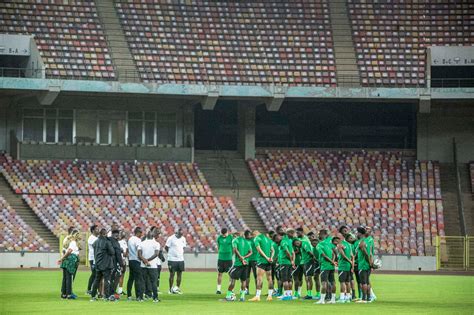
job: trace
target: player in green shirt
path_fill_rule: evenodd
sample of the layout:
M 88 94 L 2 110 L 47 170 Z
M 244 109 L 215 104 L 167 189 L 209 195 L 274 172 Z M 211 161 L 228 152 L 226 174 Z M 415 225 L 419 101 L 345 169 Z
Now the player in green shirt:
M 248 274 L 247 279 L 247 283 L 246 294 L 249 294 L 250 290 L 250 284 L 251 276 L 250 278 L 251 273 L 253 273 L 255 284 L 256 286 L 257 280 L 257 272 L 256 268 L 257 264 L 257 258 L 258 254 L 255 247 L 254 240 L 254 235 L 250 230 L 246 230 L 244 233 L 245 238 L 249 243 L 252 249 L 252 254 L 249 258 Z
M 272 267 L 273 263 L 274 249 L 272 244 L 273 242 L 268 236 L 258 231 L 254 231 L 255 237 L 253 241 L 257 254 L 257 275 L 256 292 L 256 296 L 248 301 L 260 301 L 261 292 L 263 284 L 263 277 L 266 273 L 268 284 L 268 292 L 267 301 L 271 301 L 273 292 Z
M 303 267 L 303 271 L 305 278 L 307 290 L 307 295 L 303 298 L 307 300 L 314 298 L 312 296 L 313 281 L 314 271 L 314 265 L 315 257 L 313 251 L 313 247 L 311 243 L 311 238 L 315 237 L 314 236 L 314 232 L 309 232 L 302 240 L 300 251 L 301 253 L 301 264 Z
M 295 288 L 294 293 L 294 297 L 297 298 L 301 297 L 301 293 L 303 284 L 304 264 L 302 261 L 302 253 L 301 248 L 303 241 L 309 242 L 308 237 L 304 233 L 304 228 L 300 227 L 296 229 L 296 240 L 298 240 L 298 245 L 293 244 L 295 249 L 295 262 L 296 268 L 293 272 L 294 288 Z
M 325 304 L 325 298 L 327 293 L 331 292 L 331 299 L 329 303 L 331 304 L 335 304 L 335 289 L 336 289 L 334 276 L 335 266 L 337 266 L 336 256 L 335 251 L 336 246 L 339 244 L 340 240 L 338 237 L 331 237 L 327 230 L 321 230 L 319 234 L 321 240 L 318 245 L 318 249 L 320 253 L 319 259 L 321 266 L 321 279 L 322 285 L 321 298 L 316 304 Z
M 293 300 L 292 293 L 292 270 L 296 269 L 295 260 L 295 254 L 293 246 L 293 239 L 295 236 L 295 229 L 287 229 L 286 235 L 282 237 L 279 248 L 279 253 L 278 262 L 280 266 L 280 276 L 283 283 L 284 295 L 283 293 L 282 299 L 283 301 Z
M 221 231 L 221 235 L 218 236 L 216 243 L 217 243 L 218 257 L 217 268 L 218 272 L 217 283 L 217 287 L 216 294 L 221 294 L 221 289 L 222 277 L 223 273 L 227 273 L 232 265 L 232 244 L 233 236 L 228 234 L 228 230 L 224 227 Z
M 275 269 L 274 274 L 278 285 L 277 292 L 273 294 L 276 296 L 281 296 L 283 293 L 283 283 L 281 280 L 281 274 L 280 267 L 281 267 L 278 262 L 279 252 L 280 252 L 279 248 L 281 243 L 282 237 L 280 234 L 276 233 L 273 236 L 273 245 L 275 250 L 274 259 L 274 263 L 273 265 Z
M 314 259 L 313 258 L 314 280 L 316 290 L 316 294 L 311 297 L 315 300 L 319 300 L 320 298 L 321 283 L 320 282 L 320 263 L 319 261 L 320 253 L 317 247 L 319 240 L 316 234 L 314 234 L 311 238 L 311 244 L 313 249 L 313 253 Z
M 367 230 L 363 227 L 358 227 L 357 230 L 360 241 L 358 245 L 357 259 L 359 272 L 359 276 L 362 289 L 362 299 L 358 302 L 362 303 L 366 303 L 370 301 L 370 276 L 371 268 L 373 261 L 373 245 L 371 244 L 371 240 L 367 240 Z
M 343 303 L 350 302 L 351 298 L 350 289 L 350 275 L 353 270 L 353 264 L 354 258 L 353 253 L 352 246 L 349 241 L 354 237 L 348 233 L 345 237 L 337 247 L 338 255 L 338 276 L 340 284 L 340 297 L 338 301 L 339 303 Z
M 366 241 L 370 246 L 372 250 L 371 249 L 371 253 L 372 257 L 375 257 L 375 248 L 374 239 L 372 235 L 372 231 L 371 227 L 367 226 L 366 229 Z M 370 301 L 375 301 L 376 299 L 376 297 L 373 290 L 373 286 L 372 283 L 369 283 L 370 287 Z
M 246 282 L 248 273 L 247 270 L 249 258 L 252 254 L 252 250 L 250 244 L 246 239 L 242 237 L 241 233 L 237 232 L 234 234 L 234 238 L 232 242 L 233 254 L 233 264 L 229 271 L 230 281 L 226 297 L 226 301 L 234 301 L 233 291 L 235 284 L 236 280 L 240 280 L 241 282 L 240 301 L 245 301 L 245 296 Z

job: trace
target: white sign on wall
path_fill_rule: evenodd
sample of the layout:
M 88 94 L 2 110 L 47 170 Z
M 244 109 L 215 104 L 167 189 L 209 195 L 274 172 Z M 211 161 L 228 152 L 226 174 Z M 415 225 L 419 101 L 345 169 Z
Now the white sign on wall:
M 0 34 L 0 55 L 26 56 L 30 56 L 30 48 L 31 36 L 25 35 Z
M 430 47 L 431 59 L 431 66 L 474 66 L 474 46 L 434 46 Z

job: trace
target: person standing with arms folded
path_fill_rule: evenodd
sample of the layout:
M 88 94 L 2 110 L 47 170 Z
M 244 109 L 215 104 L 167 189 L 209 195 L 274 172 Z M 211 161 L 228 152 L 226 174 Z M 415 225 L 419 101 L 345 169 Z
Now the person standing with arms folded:
M 184 248 L 188 246 L 185 238 L 183 235 L 183 229 L 179 227 L 175 234 L 168 238 L 165 245 L 165 249 L 168 254 L 168 264 L 170 273 L 169 280 L 169 294 L 182 294 L 181 287 L 182 278 L 182 274 L 185 270 L 184 255 Z M 177 276 L 176 283 L 176 287 L 173 288 L 175 272 Z
M 128 248 L 129 270 L 130 268 L 129 278 L 127 284 L 127 296 L 128 300 L 132 300 L 132 288 L 135 283 L 135 292 L 137 301 L 143 301 L 143 295 L 144 287 L 142 274 L 141 270 L 140 263 L 138 256 L 138 246 L 141 244 L 142 230 L 139 226 L 134 229 L 134 234 L 128 241 Z
M 63 275 L 61 293 L 61 298 L 66 299 L 74 299 L 78 298 L 72 293 L 72 285 L 74 274 L 76 273 L 79 261 L 79 247 L 77 243 L 80 239 L 78 231 L 74 229 L 69 235 L 67 241 L 64 242 L 63 245 L 65 249 L 63 255 L 58 262 L 63 270 Z
M 233 238 L 232 235 L 228 234 L 228 230 L 224 227 L 221 231 L 221 235 L 218 236 L 217 241 L 218 258 L 217 267 L 218 272 L 217 283 L 217 287 L 216 294 L 221 294 L 221 289 L 222 277 L 223 273 L 228 273 L 228 272 L 232 265 L 232 242 Z
M 90 232 L 91 234 L 88 239 L 87 241 L 88 247 L 88 259 L 91 271 L 91 274 L 88 281 L 87 292 L 88 295 L 91 295 L 91 291 L 94 280 L 96 275 L 95 266 L 94 254 L 93 243 L 97 240 L 99 233 L 99 229 L 97 225 L 92 225 L 90 228 Z
M 145 241 L 141 242 L 138 248 L 138 256 L 141 262 L 142 273 L 146 287 L 150 289 L 152 293 L 153 302 L 159 302 L 158 295 L 157 285 L 158 277 L 158 258 L 160 250 L 160 245 L 155 239 L 154 233 L 158 234 L 156 230 L 149 232 Z

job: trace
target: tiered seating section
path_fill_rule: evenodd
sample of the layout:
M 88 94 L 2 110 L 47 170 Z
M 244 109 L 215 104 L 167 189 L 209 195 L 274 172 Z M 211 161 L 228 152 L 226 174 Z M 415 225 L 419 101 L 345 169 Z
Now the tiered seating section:
M 474 44 L 474 34 L 472 30 L 474 19 L 472 12 L 474 5 L 468 1 L 400 1 L 348 0 L 349 15 L 352 23 L 353 36 L 362 83 L 366 85 L 386 85 L 413 86 L 426 84 L 425 72 L 426 68 L 426 48 L 430 46 L 468 46 Z
M 72 226 L 85 231 L 93 224 L 98 224 L 109 229 L 114 221 L 129 232 L 138 225 L 147 228 L 155 225 L 160 227 L 164 236 L 173 234 L 178 226 L 184 228 L 191 251 L 216 251 L 216 236 L 222 227 L 227 227 L 230 231 L 247 229 L 242 218 L 230 199 L 213 197 L 211 191 L 197 165 L 191 163 L 113 162 L 71 161 L 20 161 L 7 157 L 4 161 L 1 171 L 17 194 L 22 194 L 24 199 L 48 228 L 58 236 Z
M 179 226 L 183 227 L 186 234 L 192 236 L 187 238 L 188 244 L 193 250 L 197 249 L 201 251 L 216 250 L 216 236 L 222 227 L 226 227 L 230 230 L 242 230 L 246 227 L 242 218 L 230 199 L 225 198 L 205 197 L 125 196 L 81 196 L 23 195 L 25 200 L 50 230 L 57 235 L 64 232 L 70 226 L 78 227 L 84 231 L 94 223 L 110 228 L 112 222 L 117 222 L 122 229 L 131 231 L 137 226 L 147 227 L 158 226 L 164 235 L 172 235 Z
M 261 1 L 150 1 L 130 0 L 132 1 L 116 1 L 116 7 L 130 48 L 143 81 L 187 83 L 228 84 L 245 84 L 308 85 L 331 86 L 336 85 L 332 35 L 329 18 L 329 6 L 327 0 L 307 0 L 285 1 L 281 0 Z
M 250 160 L 249 165 L 255 177 L 264 198 L 255 198 L 251 202 L 269 229 L 282 224 L 288 226 L 302 225 L 313 229 L 336 228 L 345 223 L 352 226 L 365 225 L 373 227 L 378 249 L 380 254 L 401 254 L 418 255 L 433 254 L 434 239 L 436 235 L 444 235 L 444 224 L 438 164 L 430 161 L 406 161 L 400 152 L 353 151 L 268 151 L 265 158 Z
M 68 1 L 56 0 L 49 1 L 24 0 L 20 1 L 0 1 L 0 33 L 21 34 L 31 34 L 35 36 L 36 42 L 46 68 L 47 77 L 84 79 L 115 80 L 115 74 L 106 40 L 98 17 L 94 1 L 84 1 L 72 0 Z
M 75 194 L 84 195 L 136 195 L 153 196 L 157 195 L 166 196 L 212 196 L 212 193 L 203 175 L 195 164 L 187 163 L 115 162 L 67 161 L 14 160 L 13 160 L 4 165 L 2 172 L 17 194 L 58 194 L 71 195 Z
M 0 197 L 0 211 L 1 209 L 0 218 L 0 252 L 5 251 L 19 251 L 23 250 L 30 251 L 49 251 L 50 247 L 30 226 L 23 221 L 23 220 L 1 195 Z

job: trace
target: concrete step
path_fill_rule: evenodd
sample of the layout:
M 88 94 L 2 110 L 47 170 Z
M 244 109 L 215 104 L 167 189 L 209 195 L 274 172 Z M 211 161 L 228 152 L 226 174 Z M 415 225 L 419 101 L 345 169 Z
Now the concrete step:
M 10 205 L 24 221 L 27 224 L 44 240 L 49 244 L 52 251 L 55 252 L 59 251 L 59 241 L 57 237 L 50 231 L 33 211 L 22 199 L 20 195 L 15 194 L 11 189 L 8 183 L 2 175 L 0 175 L 0 193 Z

